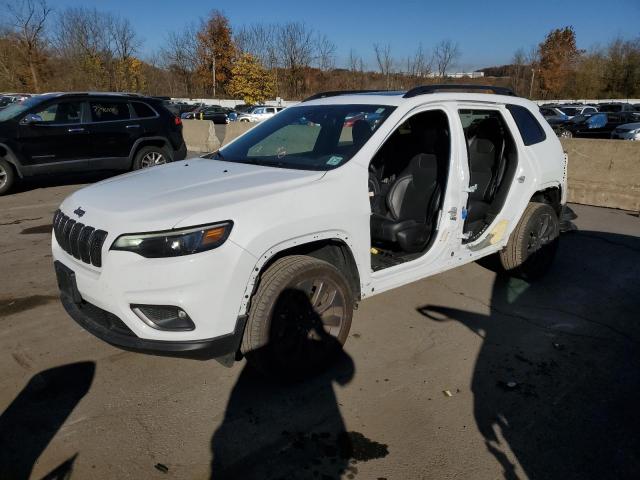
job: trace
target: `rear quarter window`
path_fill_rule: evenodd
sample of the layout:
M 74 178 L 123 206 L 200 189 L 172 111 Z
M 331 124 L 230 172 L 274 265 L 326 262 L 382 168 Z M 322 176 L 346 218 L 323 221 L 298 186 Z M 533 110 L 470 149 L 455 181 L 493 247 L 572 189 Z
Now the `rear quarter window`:
M 546 139 L 546 135 L 542 127 L 536 119 L 527 108 L 517 105 L 507 105 L 507 108 L 513 117 L 525 145 L 528 146 L 542 142 Z
M 144 103 L 140 102 L 132 102 L 132 106 L 137 117 L 140 118 L 155 117 L 156 115 L 155 111 L 151 107 Z

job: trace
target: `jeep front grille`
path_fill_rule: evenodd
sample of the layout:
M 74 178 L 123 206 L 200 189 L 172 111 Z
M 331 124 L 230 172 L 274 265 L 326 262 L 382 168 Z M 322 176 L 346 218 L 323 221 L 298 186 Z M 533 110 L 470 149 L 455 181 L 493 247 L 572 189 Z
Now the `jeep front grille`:
M 59 210 L 54 213 L 53 222 L 53 228 L 56 240 L 62 249 L 71 255 L 87 264 L 91 264 L 97 267 L 101 267 L 101 257 L 102 247 L 107 236 L 107 232 L 81 223 L 68 217 Z

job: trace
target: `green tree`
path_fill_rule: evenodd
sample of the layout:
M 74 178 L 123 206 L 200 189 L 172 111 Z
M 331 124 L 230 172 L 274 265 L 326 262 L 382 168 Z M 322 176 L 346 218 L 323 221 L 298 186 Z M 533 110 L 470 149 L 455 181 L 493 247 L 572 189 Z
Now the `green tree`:
M 273 79 L 257 59 L 250 54 L 242 54 L 232 69 L 232 77 L 228 87 L 228 93 L 233 96 L 242 98 L 246 104 L 260 104 L 273 95 L 274 85 Z
M 544 93 L 550 96 L 558 96 L 562 94 L 572 74 L 576 61 L 582 53 L 576 46 L 576 37 L 575 32 L 571 26 L 552 30 L 546 37 L 544 41 L 539 45 L 539 67 L 541 87 Z

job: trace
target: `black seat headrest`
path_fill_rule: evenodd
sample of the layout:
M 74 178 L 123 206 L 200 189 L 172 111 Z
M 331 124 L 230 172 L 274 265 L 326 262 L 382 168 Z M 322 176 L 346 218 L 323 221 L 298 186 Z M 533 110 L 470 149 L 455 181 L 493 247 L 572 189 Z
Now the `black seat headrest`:
M 372 131 L 369 123 L 365 120 L 360 119 L 354 122 L 352 129 L 352 134 L 353 144 L 358 147 L 361 147 L 368 140 L 372 133 Z

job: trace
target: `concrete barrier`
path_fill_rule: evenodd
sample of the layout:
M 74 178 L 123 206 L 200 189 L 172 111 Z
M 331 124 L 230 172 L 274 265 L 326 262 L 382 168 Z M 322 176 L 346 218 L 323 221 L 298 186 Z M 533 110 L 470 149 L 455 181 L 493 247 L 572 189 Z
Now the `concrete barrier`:
M 232 122 L 227 125 L 225 131 L 225 135 L 223 139 L 220 139 L 221 143 L 223 146 L 252 128 L 259 123 L 243 122 L 237 122 Z
M 633 211 L 640 211 L 640 142 L 617 140 L 579 139 L 561 139 L 562 144 L 569 157 L 568 168 L 568 201 L 576 203 L 614 208 Z
M 183 135 L 188 151 L 202 153 L 215 151 L 219 148 L 221 143 L 216 134 L 214 124 L 212 121 L 200 120 L 183 120 Z

